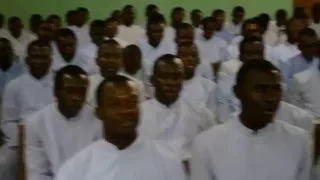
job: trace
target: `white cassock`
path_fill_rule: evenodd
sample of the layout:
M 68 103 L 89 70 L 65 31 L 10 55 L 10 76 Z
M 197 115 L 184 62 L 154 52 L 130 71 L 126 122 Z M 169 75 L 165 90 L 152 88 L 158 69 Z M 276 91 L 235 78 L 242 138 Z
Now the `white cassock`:
M 50 74 L 46 76 L 39 80 L 36 79 L 28 73 L 26 73 L 21 76 L 13 80 L 5 87 L 2 105 L 2 122 L 1 127 L 6 136 L 9 138 L 9 146 L 17 146 L 17 128 L 18 124 L 22 123 L 26 118 L 35 112 L 41 109 L 47 105 L 53 103 L 55 99 L 53 93 L 53 78 Z
M 212 113 L 205 108 L 192 104 L 188 101 L 183 99 L 184 98 L 179 98 L 176 102 L 168 107 L 162 104 L 155 99 L 151 99 L 146 101 L 142 103 L 141 112 L 142 112 L 140 126 L 138 127 L 141 138 L 146 139 L 157 140 L 162 141 L 168 144 L 182 160 L 186 160 L 190 158 L 190 145 L 194 138 L 200 133 L 206 130 L 216 123 Z
M 235 24 L 232 22 L 227 22 L 229 23 L 225 23 L 224 28 L 225 29 L 230 33 L 234 35 L 239 35 L 241 34 L 241 30 L 243 22 L 237 23 L 239 24 Z
M 221 39 L 218 37 L 212 36 L 211 39 L 207 40 L 202 36 L 200 37 L 195 42 L 195 43 L 197 46 L 199 52 L 199 56 L 202 61 L 203 64 L 205 60 L 207 63 L 215 63 L 226 60 L 226 53 L 227 43 L 225 40 Z
M 98 49 L 97 45 L 91 42 L 79 48 L 78 54 L 79 62 L 87 62 L 87 65 L 85 66 L 90 75 L 94 75 L 99 73 L 99 68 L 97 64 L 96 63 L 97 59 L 96 61 L 98 50 Z
M 181 93 L 182 97 L 192 103 L 200 106 L 205 107 L 211 111 L 214 112 L 215 108 L 216 108 L 215 99 L 215 93 L 216 85 L 214 82 L 199 76 L 194 76 L 192 79 L 184 81 L 183 86 Z
M 80 27 L 73 25 L 74 26 L 69 26 L 68 28 L 73 31 L 76 36 L 77 40 L 77 44 L 81 47 L 81 46 L 85 46 L 87 44 L 91 42 L 91 38 L 89 34 L 90 29 L 89 25 L 84 25 L 81 27 Z
M 310 176 L 311 158 L 311 138 L 306 131 L 281 121 L 276 121 L 268 125 L 264 128 L 255 132 L 243 125 L 238 118 L 237 118 L 221 125 L 216 126 L 201 134 L 195 139 L 192 150 L 193 155 L 191 162 L 191 180 L 281 180 L 309 180 Z
M 93 142 L 101 138 L 102 136 L 102 125 L 100 121 L 95 118 L 93 108 L 85 105 L 76 117 L 66 119 L 59 111 L 56 103 L 53 103 L 42 109 L 26 120 L 25 126 L 26 136 L 26 159 L 28 180 L 52 180 L 62 164 L 76 153 L 80 151 Z
M 291 44 L 287 42 L 284 43 L 280 44 L 279 44 L 272 49 L 271 51 L 271 55 L 272 59 L 280 64 L 284 63 L 290 59 L 300 54 L 300 50 L 298 48 L 296 44 Z
M 86 102 L 92 106 L 95 107 L 96 105 L 96 96 L 97 90 L 100 84 L 104 79 L 100 74 L 95 74 L 97 75 L 89 76 L 89 87 L 87 93 Z M 118 75 L 122 75 L 127 77 L 130 79 L 137 85 L 138 89 L 140 102 L 142 102 L 144 101 L 146 96 L 145 94 L 145 90 L 143 82 L 133 77 L 121 72 L 119 72 Z
M 213 72 L 212 65 L 211 63 L 206 62 L 206 60 L 202 61 L 202 59 L 200 63 L 197 67 L 195 71 L 195 75 L 198 76 L 205 78 L 211 81 L 214 81 L 216 78 Z
M 175 49 L 176 51 L 175 44 L 171 39 L 171 41 L 166 39 L 167 38 L 163 38 L 158 46 L 156 47 L 151 46 L 147 38 L 143 38 L 139 40 L 136 45 L 140 48 L 142 55 L 142 62 L 143 68 L 149 78 L 152 74 L 152 72 L 155 61 L 161 56 L 167 54 L 175 54 Z
M 17 150 L 18 149 L 9 147 L 5 144 L 1 146 L 0 147 L 0 179 L 3 180 L 17 180 L 18 165 L 18 161 Z
M 319 82 L 320 72 L 317 65 L 306 70 L 301 72 L 294 75 L 291 81 L 288 86 L 288 89 L 285 100 L 292 104 L 302 108 L 312 113 L 316 118 L 320 118 L 320 98 L 319 94 L 320 88 L 320 80 Z
M 19 38 L 16 38 L 11 35 L 9 31 L 3 31 L 3 32 L 0 36 L 6 38 L 10 41 L 15 54 L 17 56 L 22 59 L 23 59 L 26 57 L 27 53 L 27 48 L 28 44 L 37 39 L 37 37 L 31 34 L 24 30 L 22 30 L 21 35 Z
M 91 180 L 95 179 L 112 180 L 151 180 L 149 179 L 158 180 L 185 180 L 186 177 L 184 173 L 181 161 L 174 156 L 160 143 L 151 141 L 137 141 L 124 150 L 120 150 L 112 144 L 102 139 L 87 147 L 66 162 L 61 168 L 55 180 Z
M 119 25 L 118 28 L 118 34 L 117 36 L 121 39 L 129 43 L 130 44 L 134 44 L 138 42 L 138 40 L 145 36 L 145 29 L 144 29 L 137 25 L 133 25 L 129 27 L 124 25 Z

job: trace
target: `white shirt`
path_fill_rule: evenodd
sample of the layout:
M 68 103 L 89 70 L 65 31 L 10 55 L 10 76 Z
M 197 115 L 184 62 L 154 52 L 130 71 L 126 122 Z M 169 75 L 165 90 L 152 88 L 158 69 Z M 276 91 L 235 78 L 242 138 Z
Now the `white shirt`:
M 99 72 L 99 68 L 97 64 L 96 65 L 96 61 L 98 50 L 98 49 L 97 45 L 91 42 L 84 46 L 80 47 L 78 52 L 79 52 L 78 56 L 79 58 L 79 62 L 87 62 L 87 64 L 86 66 L 89 73 L 90 71 L 90 75 L 98 74 Z
M 4 144 L 4 145 L 0 147 L 0 179 L 3 180 L 17 180 L 18 172 L 18 157 L 16 149 L 13 149 Z
M 56 174 L 62 164 L 76 153 L 80 151 L 88 145 L 102 137 L 102 129 L 101 121 L 96 119 L 94 115 L 94 111 L 90 106 L 85 105 L 77 116 L 73 118 L 67 119 L 62 115 L 58 109 L 57 104 L 53 103 L 42 109 L 26 120 L 26 159 L 28 180 L 51 180 Z
M 148 76 L 151 76 L 153 68 L 153 66 L 156 60 L 161 56 L 165 54 L 175 54 L 175 45 L 173 42 L 173 41 L 168 40 L 165 38 L 162 39 L 160 43 L 156 48 L 150 45 L 147 38 L 143 38 L 137 42 L 137 46 L 140 48 L 142 55 L 142 59 L 143 67 L 145 71 Z
M 221 63 L 219 71 L 219 76 L 225 76 L 232 75 L 232 76 L 236 75 L 243 63 L 239 60 L 231 60 Z
M 268 125 L 264 128 L 256 132 L 252 131 L 245 126 L 237 119 L 214 127 L 198 136 L 193 145 L 193 154 L 191 162 L 191 180 L 281 180 L 308 180 L 310 175 L 311 157 L 311 147 L 309 134 L 306 131 L 283 122 L 276 121 Z
M 141 118 L 139 129 L 139 133 L 142 139 L 146 139 L 157 140 L 162 141 L 170 145 L 180 158 L 184 160 L 190 158 L 190 144 L 195 137 L 200 133 L 209 128 L 216 123 L 213 117 L 213 115 L 204 108 L 197 106 L 182 98 L 180 98 L 173 104 L 168 107 L 162 104 L 153 98 L 142 103 L 141 112 L 142 113 Z
M 18 141 L 17 140 L 17 125 L 22 122 L 32 114 L 47 105 L 53 103 L 55 99 L 53 93 L 53 79 L 52 75 L 48 75 L 39 80 L 38 80 L 33 77 L 28 73 L 27 73 L 13 80 L 5 87 L 2 105 L 2 129 L 6 135 L 9 139 L 10 146 L 16 146 Z
M 22 30 L 20 37 L 16 39 L 16 38 L 11 35 L 9 31 L 3 31 L 2 36 L 0 33 L 0 37 L 1 36 L 8 39 L 10 41 L 16 56 L 17 55 L 20 58 L 25 58 L 27 54 L 27 48 L 28 44 L 37 39 L 37 37 L 31 34 L 24 30 Z
M 201 62 L 197 67 L 195 73 L 196 76 L 199 76 L 207 79 L 211 81 L 214 81 L 216 77 L 214 75 L 212 67 L 212 64 L 205 60 L 201 61 Z
M 239 24 L 235 24 L 232 22 L 228 22 L 230 23 L 225 23 L 224 29 L 225 29 L 230 33 L 234 35 L 238 35 L 241 34 L 242 22 L 238 23 Z
M 176 158 L 160 144 L 156 142 L 145 141 L 143 142 L 135 142 L 127 148 L 123 150 L 120 150 L 112 144 L 102 139 L 87 147 L 68 161 L 67 163 L 63 165 L 56 178 L 56 180 L 92 180 L 96 179 L 111 180 L 148 180 L 152 179 L 157 180 L 185 180 L 185 175 L 182 167 L 182 163 Z
M 145 30 L 139 26 L 137 25 L 133 25 L 129 27 L 124 25 L 119 25 L 118 28 L 118 37 L 122 39 L 130 44 L 134 44 L 138 42 L 137 41 L 145 35 Z
M 290 103 L 309 111 L 317 118 L 319 118 L 320 116 L 320 98 L 319 94 L 320 86 L 320 75 L 319 70 L 317 66 L 315 66 L 294 75 L 288 87 L 288 91 L 286 96 L 286 100 Z
M 271 55 L 273 60 L 279 62 L 280 64 L 285 62 L 301 53 L 296 44 L 291 44 L 287 42 L 286 43 L 278 44 L 277 46 L 273 47 L 271 51 Z
M 181 94 L 183 98 L 187 100 L 194 104 L 205 107 L 212 111 L 215 109 L 215 93 L 216 85 L 214 82 L 199 76 L 196 76 L 192 78 L 192 79 L 184 81 L 182 90 Z
M 90 27 L 88 26 L 90 25 L 84 25 L 81 27 L 79 27 L 74 25 L 72 26 L 67 27 L 72 30 L 76 36 L 77 38 L 77 43 L 79 46 L 83 46 L 89 43 L 91 43 L 91 38 L 89 34 Z
M 194 42 L 198 46 L 199 55 L 201 60 L 205 60 L 209 62 L 210 63 L 214 63 L 226 60 L 226 54 L 227 42 L 217 37 L 213 36 L 212 37 L 212 38 L 208 40 L 202 36 Z
M 310 28 L 311 28 L 315 31 L 316 31 L 318 38 L 320 35 L 320 23 L 316 23 L 312 22 L 310 26 Z

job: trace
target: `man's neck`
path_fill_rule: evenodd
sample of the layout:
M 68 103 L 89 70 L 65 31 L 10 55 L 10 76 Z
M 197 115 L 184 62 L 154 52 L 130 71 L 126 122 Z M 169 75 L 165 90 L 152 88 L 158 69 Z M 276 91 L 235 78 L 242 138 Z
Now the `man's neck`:
M 127 27 L 130 27 L 134 24 L 132 23 L 123 23 L 123 25 Z
M 36 74 L 32 72 L 30 72 L 30 75 L 37 80 L 40 80 L 44 78 L 47 74 L 41 75 Z
M 242 112 L 239 116 L 240 121 L 243 125 L 249 129 L 253 130 L 251 131 L 256 131 L 256 132 L 265 127 L 266 127 L 267 124 L 263 125 L 264 124 L 254 123 L 250 123 L 253 122 L 258 121 L 260 117 L 255 117 L 250 114 L 252 113 L 246 113 Z
M 150 40 L 148 41 L 150 45 L 154 48 L 160 47 L 159 46 L 161 42 L 156 42 L 154 41 Z
M 169 108 L 176 102 L 177 102 L 178 99 L 176 99 L 172 101 L 163 100 L 165 99 L 163 98 L 156 94 L 158 93 L 156 91 L 155 99 L 161 104 Z
M 106 141 L 116 146 L 119 150 L 123 150 L 128 148 L 129 147 L 136 141 L 137 137 L 137 133 L 135 131 L 134 133 L 129 135 L 123 136 L 118 136 L 110 135 L 107 133 L 105 133 L 104 137 Z

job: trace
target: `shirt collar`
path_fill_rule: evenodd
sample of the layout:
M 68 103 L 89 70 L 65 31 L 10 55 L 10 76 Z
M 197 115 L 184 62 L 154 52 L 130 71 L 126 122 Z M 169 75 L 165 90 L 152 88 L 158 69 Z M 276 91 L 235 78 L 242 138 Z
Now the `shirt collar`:
M 84 116 L 86 112 L 86 110 L 84 109 L 88 108 L 88 106 L 85 102 L 81 109 L 75 117 L 69 118 L 67 119 L 60 111 L 58 107 L 58 102 L 57 104 L 56 102 L 54 107 L 58 118 L 59 119 L 69 122 L 77 122 L 81 120 Z
M 174 103 L 169 106 L 167 106 L 161 103 L 155 98 L 153 99 L 154 103 L 157 107 L 159 107 L 163 109 L 173 109 L 180 108 L 181 102 L 181 97 L 178 97 L 178 98 Z

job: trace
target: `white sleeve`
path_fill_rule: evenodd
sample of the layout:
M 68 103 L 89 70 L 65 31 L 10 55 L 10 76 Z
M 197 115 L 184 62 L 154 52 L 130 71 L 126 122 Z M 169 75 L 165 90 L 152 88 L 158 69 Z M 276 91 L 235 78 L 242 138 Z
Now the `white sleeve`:
M 304 142 L 302 144 L 303 150 L 301 156 L 300 162 L 298 167 L 297 178 L 295 179 L 300 180 L 306 180 L 310 179 L 311 173 L 312 161 L 313 157 L 312 152 L 312 148 L 311 137 L 307 135 L 306 135 L 304 139 L 303 138 Z
M 53 172 L 50 168 L 50 164 L 41 141 L 40 136 L 41 136 L 37 131 L 38 127 L 37 125 L 29 121 L 33 121 L 35 119 L 28 119 L 26 122 L 26 129 L 25 127 L 26 135 L 26 157 L 27 171 L 28 179 L 33 180 L 52 180 L 53 176 Z
M 301 85 L 297 79 L 295 78 L 293 78 L 290 82 L 288 86 L 287 91 L 285 95 L 285 101 L 291 104 L 301 108 L 304 109 L 304 102 L 302 100 L 301 93 Z
M 191 180 L 216 180 L 215 176 L 213 175 L 213 171 L 214 170 L 210 169 L 210 165 L 208 161 L 208 155 L 200 141 L 199 140 L 201 139 L 196 139 L 193 144 L 192 151 L 192 156 L 190 166 Z

